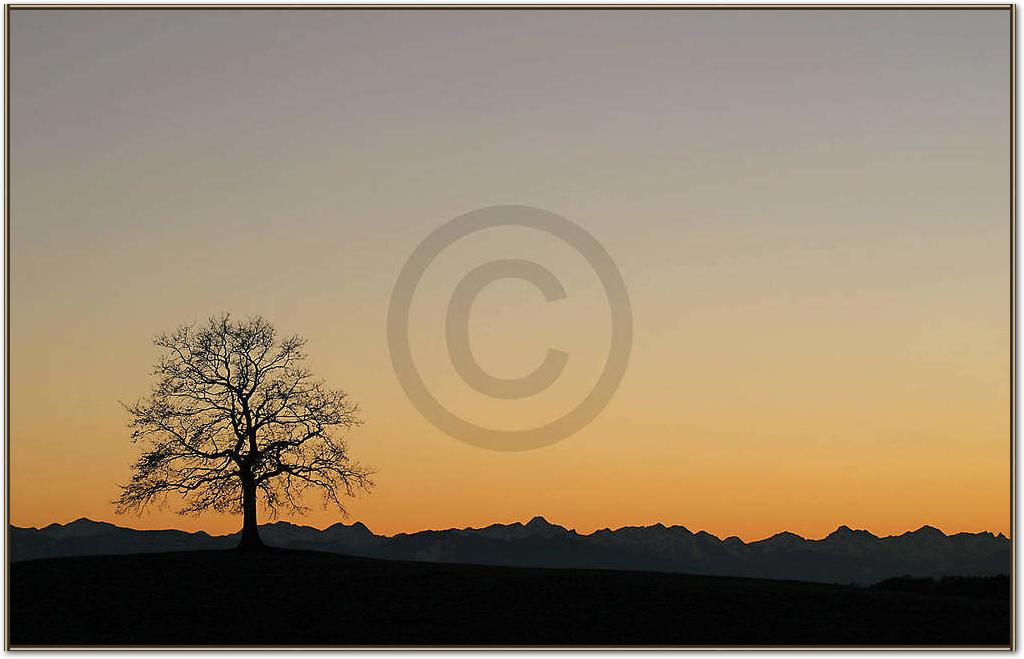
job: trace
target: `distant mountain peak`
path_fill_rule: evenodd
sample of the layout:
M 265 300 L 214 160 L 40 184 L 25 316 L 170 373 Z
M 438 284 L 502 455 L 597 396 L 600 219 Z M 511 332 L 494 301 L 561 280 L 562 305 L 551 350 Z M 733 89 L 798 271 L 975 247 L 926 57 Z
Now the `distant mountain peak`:
M 776 548 L 785 548 L 797 545 L 806 541 L 805 539 L 794 533 L 788 531 L 784 531 L 775 534 L 767 538 L 751 544 L 757 546 Z
M 550 523 L 543 516 L 534 516 L 523 528 L 527 534 L 540 537 L 551 538 L 571 533 L 567 529 L 561 526 Z
M 56 537 L 77 537 L 88 536 L 112 532 L 120 529 L 114 525 L 106 522 L 99 522 L 83 517 L 65 524 L 53 523 L 39 530 L 47 536 Z
M 911 535 L 922 537 L 939 538 L 944 538 L 948 537 L 944 532 L 937 528 L 926 524 L 916 530 L 908 533 Z
M 370 530 L 364 523 L 360 521 L 356 521 L 351 524 L 346 524 L 343 522 L 337 522 L 328 527 L 328 529 L 335 528 L 342 529 L 346 528 L 362 530 Z
M 55 523 L 48 526 L 51 527 L 76 528 L 82 527 L 101 526 L 113 526 L 115 525 L 105 522 L 101 522 L 90 519 L 86 517 L 81 517 L 65 524 L 61 524 Z
M 858 538 L 865 539 L 876 539 L 878 537 L 868 531 L 860 529 L 853 529 L 844 524 L 840 526 L 834 531 L 826 537 L 826 540 L 838 540 Z
M 302 525 L 294 524 L 294 523 L 282 520 L 278 520 L 273 522 L 259 525 L 262 527 L 293 528 L 313 528 Z

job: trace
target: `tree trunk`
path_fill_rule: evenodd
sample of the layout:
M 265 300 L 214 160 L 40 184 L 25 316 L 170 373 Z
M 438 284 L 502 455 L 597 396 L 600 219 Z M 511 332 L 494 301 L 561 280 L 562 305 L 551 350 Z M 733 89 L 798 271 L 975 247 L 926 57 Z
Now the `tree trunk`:
M 257 489 L 254 478 L 250 475 L 244 473 L 241 477 L 242 483 L 243 505 L 243 525 L 239 549 L 258 549 L 264 547 L 259 535 L 257 520 Z

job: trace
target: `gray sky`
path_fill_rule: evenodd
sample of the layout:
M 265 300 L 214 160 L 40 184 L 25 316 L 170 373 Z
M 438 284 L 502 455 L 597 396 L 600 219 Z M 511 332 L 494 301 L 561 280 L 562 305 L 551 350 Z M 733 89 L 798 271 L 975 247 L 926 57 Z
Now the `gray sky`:
M 947 528 L 1008 529 L 1009 282 L 1010 26 L 1008 10 L 775 11 L 451 10 L 134 11 L 14 9 L 10 21 L 12 522 L 34 523 L 87 513 L 109 517 L 112 482 L 123 477 L 132 456 L 117 403 L 144 393 L 152 333 L 225 310 L 258 314 L 310 338 L 314 364 L 327 380 L 350 389 L 369 417 L 355 452 L 381 470 L 379 489 L 353 512 L 380 530 L 419 528 L 541 514 L 583 527 L 638 521 L 682 521 L 742 534 L 827 527 L 835 516 L 881 530 L 931 521 Z M 426 234 L 459 213 L 500 203 L 535 205 L 563 215 L 591 231 L 615 257 L 633 299 L 636 333 L 631 367 L 613 404 L 584 432 L 550 449 L 503 459 L 460 445 L 419 419 L 391 374 L 383 329 L 388 297 L 403 261 Z M 500 420 L 541 420 L 577 398 L 599 365 L 607 328 L 599 288 L 571 252 L 513 229 L 461 242 L 422 286 L 420 354 L 429 378 L 455 408 Z M 529 287 L 495 284 L 473 309 L 474 347 L 482 363 L 506 377 L 529 372 L 548 345 L 574 350 L 563 387 L 526 408 L 500 408 L 458 389 L 437 325 L 452 284 L 474 264 L 519 250 L 546 260 L 567 283 L 568 301 L 544 306 Z M 745 483 L 725 500 L 711 496 L 724 478 Z M 909 482 L 923 494 L 894 505 L 892 493 Z M 640 492 L 622 500 L 602 487 L 611 481 Z M 40 489 L 40 478 L 67 483 L 73 464 L 75 487 Z M 763 471 L 763 464 L 784 464 L 784 486 Z M 480 492 L 472 506 L 463 503 L 466 488 Z

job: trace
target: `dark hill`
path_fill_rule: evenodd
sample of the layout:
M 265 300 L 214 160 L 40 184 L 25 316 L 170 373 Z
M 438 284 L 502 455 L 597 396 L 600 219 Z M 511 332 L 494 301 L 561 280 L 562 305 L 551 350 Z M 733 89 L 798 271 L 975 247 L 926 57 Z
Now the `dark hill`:
M 1011 626 L 1009 581 L 979 597 L 917 587 L 866 587 L 629 571 L 514 568 L 381 560 L 315 552 L 274 549 L 250 555 L 230 550 L 65 558 L 29 561 L 10 564 L 9 634 L 11 646 L 44 645 L 228 645 L 445 645 L 806 645 L 1009 645 Z

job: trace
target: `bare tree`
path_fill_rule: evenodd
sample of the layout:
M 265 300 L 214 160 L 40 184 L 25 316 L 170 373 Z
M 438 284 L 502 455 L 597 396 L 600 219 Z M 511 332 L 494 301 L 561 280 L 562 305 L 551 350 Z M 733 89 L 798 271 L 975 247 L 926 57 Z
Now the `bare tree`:
M 304 512 L 303 496 L 308 490 L 321 493 L 325 506 L 332 505 L 346 513 L 339 494 L 349 495 L 372 486 L 371 471 L 351 460 L 341 434 L 360 425 L 357 406 L 342 391 L 328 388 L 305 368 L 304 339 L 296 335 L 278 340 L 275 329 L 259 316 L 238 322 L 223 314 L 198 327 L 190 324 L 156 337 L 154 343 L 165 351 L 152 373 L 157 379 L 149 396 L 125 407 L 131 416 L 132 441 L 144 447 L 133 474 L 116 503 L 118 512 L 141 512 L 153 504 L 163 505 L 169 493 L 182 495 L 181 514 L 197 514 L 209 509 L 244 514 L 240 548 L 262 547 L 257 524 L 257 499 L 275 517 L 280 508 L 295 512 Z

